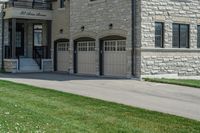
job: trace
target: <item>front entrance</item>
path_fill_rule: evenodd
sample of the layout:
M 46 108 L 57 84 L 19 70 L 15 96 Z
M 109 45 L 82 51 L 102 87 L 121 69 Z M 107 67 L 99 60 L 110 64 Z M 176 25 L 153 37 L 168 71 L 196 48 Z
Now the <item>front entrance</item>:
M 50 52 L 51 46 L 51 21 L 33 20 L 17 19 L 13 18 L 4 21 L 5 25 L 5 29 L 4 48 L 4 58 L 6 59 L 4 63 L 4 66 L 7 72 L 39 72 L 42 70 L 52 70 L 52 61 L 50 60 L 51 56 L 51 50 Z M 50 62 L 49 64 L 45 64 L 44 62 Z M 12 64 L 10 66 L 6 65 L 8 64 Z
M 22 23 L 17 23 L 16 26 L 16 57 L 19 58 L 20 56 L 24 56 L 24 24 Z

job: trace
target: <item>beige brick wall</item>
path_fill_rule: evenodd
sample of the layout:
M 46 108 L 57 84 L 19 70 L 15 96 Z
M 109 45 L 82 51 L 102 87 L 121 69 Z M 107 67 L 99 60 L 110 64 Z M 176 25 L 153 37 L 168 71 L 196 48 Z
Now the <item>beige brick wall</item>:
M 99 53 L 99 39 L 106 36 L 113 35 L 118 35 L 123 36 L 127 38 L 127 77 L 131 77 L 131 65 L 132 59 L 131 61 L 132 40 L 132 36 L 131 38 L 132 30 L 131 9 L 131 0 L 102 0 L 98 2 L 91 2 L 88 0 L 72 0 L 74 1 L 70 1 L 70 33 L 71 49 L 73 49 L 73 40 L 78 38 L 81 37 L 91 37 L 95 39 L 96 39 L 96 51 L 97 57 L 96 62 L 96 66 L 97 76 L 99 73 L 99 57 L 98 59 Z M 109 29 L 109 24 L 113 23 L 113 29 Z M 81 26 L 85 26 L 85 30 L 81 32 Z M 72 65 L 71 68 L 73 67 Z

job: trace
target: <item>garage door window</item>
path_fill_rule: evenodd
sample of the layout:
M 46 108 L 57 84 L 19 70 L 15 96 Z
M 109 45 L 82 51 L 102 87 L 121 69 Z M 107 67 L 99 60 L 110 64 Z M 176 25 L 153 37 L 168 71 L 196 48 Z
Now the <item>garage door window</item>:
M 69 42 L 61 42 L 57 44 L 57 51 L 69 51 Z
M 87 41 L 83 42 L 78 42 L 78 51 L 95 51 L 95 42 L 93 41 Z
M 104 50 L 107 51 L 126 51 L 126 41 L 124 40 L 108 40 L 110 41 L 105 41 L 104 44 Z

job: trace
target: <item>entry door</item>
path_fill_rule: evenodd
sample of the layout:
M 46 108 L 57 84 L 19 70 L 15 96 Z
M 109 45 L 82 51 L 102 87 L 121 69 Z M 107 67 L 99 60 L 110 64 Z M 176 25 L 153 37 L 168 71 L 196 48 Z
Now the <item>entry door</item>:
M 127 69 L 126 60 L 126 41 L 124 40 L 107 40 L 109 41 L 104 41 L 104 71 L 104 75 L 109 76 L 125 76 L 126 74 L 126 67 Z
M 69 46 L 69 42 L 58 42 L 57 45 L 57 71 L 61 71 L 65 72 L 68 71 L 68 70 L 70 66 L 70 61 L 69 63 L 70 59 Z
M 96 74 L 96 58 L 95 45 L 95 41 L 85 41 L 81 42 L 78 42 L 77 45 L 77 65 L 78 73 L 83 74 L 92 74 L 92 75 Z
M 16 57 L 24 56 L 24 24 L 18 23 L 15 25 L 17 26 L 16 31 Z

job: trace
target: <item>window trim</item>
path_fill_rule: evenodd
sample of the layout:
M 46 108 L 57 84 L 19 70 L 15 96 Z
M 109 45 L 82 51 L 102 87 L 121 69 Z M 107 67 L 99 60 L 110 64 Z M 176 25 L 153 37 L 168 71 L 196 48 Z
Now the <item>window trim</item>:
M 190 48 L 190 24 L 178 23 L 173 23 L 172 26 L 172 48 Z M 185 25 L 188 26 L 188 46 L 184 47 L 181 47 L 181 36 L 180 38 L 181 32 L 181 28 L 180 30 L 181 25 Z M 179 41 L 178 39 L 179 42 L 178 47 L 174 47 L 173 42 L 173 34 L 174 36 L 173 27 L 174 25 L 178 25 L 178 31 Z

